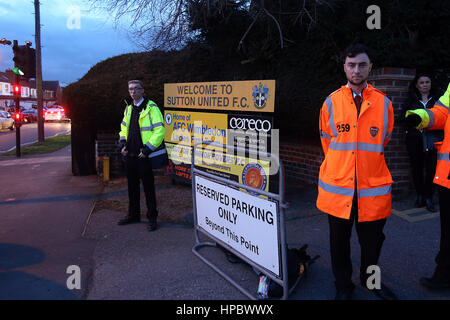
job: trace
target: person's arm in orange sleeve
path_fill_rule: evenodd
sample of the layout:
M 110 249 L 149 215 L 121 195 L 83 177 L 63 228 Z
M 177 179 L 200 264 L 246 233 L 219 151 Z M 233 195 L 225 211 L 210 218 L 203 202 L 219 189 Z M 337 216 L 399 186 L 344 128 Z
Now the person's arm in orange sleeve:
M 450 100 L 450 82 L 446 91 L 435 104 L 431 109 L 427 110 L 429 117 L 430 115 L 430 120 L 428 124 L 428 128 L 432 130 L 443 130 L 445 126 L 449 114 Z
M 329 126 L 329 118 L 330 118 L 326 104 L 324 103 L 321 109 L 320 115 L 319 118 L 319 123 L 320 137 L 323 150 L 325 155 L 327 154 L 329 146 L 331 142 L 332 136 L 331 128 Z
M 450 83 L 446 91 L 435 104 L 432 109 L 425 109 L 413 110 L 407 111 L 406 115 L 407 119 L 409 118 L 412 127 L 416 127 L 418 129 L 443 130 L 445 126 L 449 113 L 450 99 Z
M 388 128 L 386 136 L 384 143 L 385 148 L 386 146 L 389 142 L 392 136 L 393 129 L 394 125 L 394 113 L 393 109 L 392 102 L 390 102 L 388 110 Z

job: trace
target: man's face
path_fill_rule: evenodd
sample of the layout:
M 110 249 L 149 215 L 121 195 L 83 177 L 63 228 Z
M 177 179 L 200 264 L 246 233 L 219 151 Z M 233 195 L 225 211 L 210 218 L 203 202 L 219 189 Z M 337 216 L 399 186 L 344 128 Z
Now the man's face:
M 353 57 L 346 57 L 344 65 L 344 69 L 347 79 L 350 83 L 355 85 L 359 85 L 363 83 L 367 80 L 372 67 L 372 64 L 367 54 L 365 53 L 361 53 Z
M 129 93 L 132 99 L 137 102 L 141 99 L 144 93 L 144 89 L 141 87 L 139 83 L 130 83 L 128 87 Z

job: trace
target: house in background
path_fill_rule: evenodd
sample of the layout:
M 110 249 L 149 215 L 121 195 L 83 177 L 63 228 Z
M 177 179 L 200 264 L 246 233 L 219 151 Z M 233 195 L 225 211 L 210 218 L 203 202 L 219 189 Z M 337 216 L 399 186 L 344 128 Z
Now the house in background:
M 4 107 L 8 107 L 10 106 L 9 101 L 13 95 L 11 91 L 11 87 L 10 80 L 6 73 L 0 72 L 0 106 Z
M 14 82 L 15 76 L 11 70 L 7 70 L 6 72 L 0 72 L 0 106 L 10 107 L 14 105 L 14 98 L 12 90 L 12 86 Z M 26 108 L 32 108 L 33 106 L 37 106 L 36 80 L 20 80 L 21 92 L 21 97 L 20 106 Z M 60 104 L 62 95 L 62 89 L 59 84 L 59 81 L 43 81 L 43 106 L 49 106 L 55 104 Z

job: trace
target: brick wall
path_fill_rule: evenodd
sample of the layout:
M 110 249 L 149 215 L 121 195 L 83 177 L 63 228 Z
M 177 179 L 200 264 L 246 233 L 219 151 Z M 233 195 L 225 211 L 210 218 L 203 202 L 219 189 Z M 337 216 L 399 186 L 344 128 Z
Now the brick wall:
M 393 192 L 398 192 L 405 193 L 409 191 L 411 185 L 409 160 L 405 143 L 405 132 L 404 127 L 399 124 L 399 119 L 400 107 L 406 102 L 408 95 L 408 88 L 410 81 L 415 77 L 415 69 L 393 68 L 385 67 L 373 71 L 370 78 L 370 82 L 373 86 L 382 91 L 387 95 L 392 102 L 394 110 L 394 128 L 392 138 L 385 151 L 385 155 L 388 166 L 394 179 Z
M 125 175 L 125 166 L 122 160 L 122 156 L 119 151 L 118 136 L 117 134 L 107 133 L 98 133 L 96 140 L 96 167 L 97 175 L 103 178 L 103 165 L 104 157 L 107 156 L 110 158 L 110 178 L 112 179 L 121 177 Z M 153 171 L 155 176 L 164 174 L 164 169 L 157 169 Z
M 404 141 L 404 130 L 398 123 L 399 110 L 402 104 L 406 101 L 409 83 L 413 78 L 415 73 L 415 69 L 391 68 L 386 67 L 374 70 L 370 76 L 369 81 L 374 87 L 384 92 L 391 100 L 393 104 L 395 119 L 393 135 L 391 140 L 385 151 L 386 160 L 394 180 L 393 193 L 407 193 L 410 189 L 409 161 Z M 323 154 L 320 143 L 312 144 L 308 144 L 289 141 L 280 141 L 280 156 L 285 168 L 285 176 L 288 183 L 295 183 L 305 185 L 317 185 L 317 181 L 320 164 L 323 160 Z M 103 175 L 103 156 L 110 156 L 110 177 L 113 178 L 119 177 L 124 175 L 124 169 L 118 149 L 117 140 L 117 135 L 111 134 L 103 133 L 97 135 L 96 146 L 97 171 L 99 175 Z
M 118 149 L 118 138 L 117 134 L 103 133 L 98 133 L 96 140 L 96 162 L 97 174 L 103 178 L 103 160 L 104 156 L 110 156 L 110 178 L 117 178 L 125 175 L 125 169 L 123 164 L 121 160 L 121 155 Z
M 303 185 L 307 185 L 312 184 L 317 185 L 317 181 L 319 172 L 319 168 L 323 160 L 324 155 L 320 143 L 314 144 L 301 144 L 293 142 L 280 141 L 280 158 L 283 164 L 285 171 L 285 178 L 288 184 L 291 183 L 297 183 Z

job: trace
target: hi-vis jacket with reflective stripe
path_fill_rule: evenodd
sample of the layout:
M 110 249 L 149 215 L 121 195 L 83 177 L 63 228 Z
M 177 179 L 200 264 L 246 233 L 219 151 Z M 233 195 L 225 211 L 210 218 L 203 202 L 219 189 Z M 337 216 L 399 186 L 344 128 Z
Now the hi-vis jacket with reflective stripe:
M 433 108 L 427 110 L 429 121 L 428 128 L 433 129 L 444 129 L 444 141 L 435 143 L 435 144 L 438 151 L 436 172 L 434 182 L 434 183 L 450 189 L 450 115 L 449 117 L 450 83 L 447 89 L 443 96 L 436 102 Z
M 139 123 L 142 141 L 144 146 L 147 146 L 152 151 L 158 148 L 162 143 L 164 138 L 165 132 L 163 121 L 163 117 L 159 109 L 156 104 L 152 101 L 148 99 L 145 109 L 142 110 L 139 117 Z M 128 136 L 128 132 L 132 110 L 132 106 L 127 103 L 124 113 L 124 117 L 121 125 L 121 129 L 119 133 L 120 140 L 127 140 Z
M 322 211 L 340 218 L 349 219 L 355 190 L 355 180 L 357 185 L 358 209 L 358 221 L 372 221 L 385 218 L 391 214 L 391 186 L 393 181 L 384 159 L 384 149 L 390 139 L 393 128 L 394 117 L 392 103 L 382 92 L 369 85 L 362 93 L 363 99 L 358 120 L 357 113 L 351 89 L 345 86 L 334 92 L 326 99 L 321 110 L 320 119 L 320 124 L 321 141 L 325 157 L 320 169 L 318 185 L 318 197 L 316 205 Z

